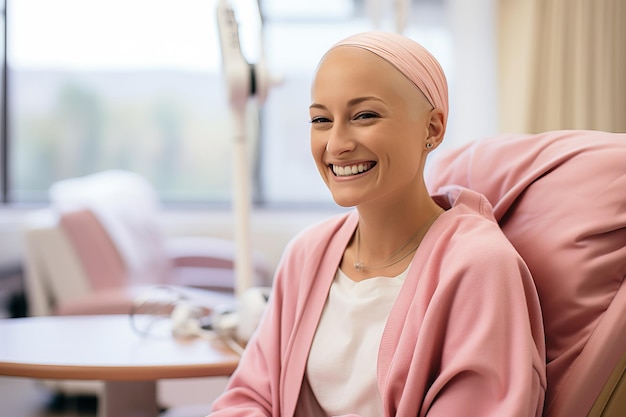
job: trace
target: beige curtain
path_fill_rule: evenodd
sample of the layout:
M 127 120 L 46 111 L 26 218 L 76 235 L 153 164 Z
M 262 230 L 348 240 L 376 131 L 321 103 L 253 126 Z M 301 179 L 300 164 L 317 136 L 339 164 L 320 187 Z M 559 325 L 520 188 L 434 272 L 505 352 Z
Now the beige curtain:
M 534 133 L 547 130 L 566 129 L 587 129 L 626 132 L 626 0 L 498 0 L 498 45 L 500 131 Z

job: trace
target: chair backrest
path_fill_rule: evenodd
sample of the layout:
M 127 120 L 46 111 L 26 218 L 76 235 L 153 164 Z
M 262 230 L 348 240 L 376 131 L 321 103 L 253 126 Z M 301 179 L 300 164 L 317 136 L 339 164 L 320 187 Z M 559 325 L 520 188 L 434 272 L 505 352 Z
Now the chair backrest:
M 128 276 L 125 264 L 119 252 L 110 236 L 93 212 L 89 209 L 81 209 L 60 214 L 60 227 L 76 253 L 88 281 L 90 289 L 95 292 L 128 286 Z
M 591 131 L 556 131 L 530 135 L 504 135 L 480 140 L 434 157 L 426 172 L 428 187 L 433 192 L 448 184 L 461 185 L 484 194 L 494 207 L 494 213 L 505 234 L 526 261 L 533 275 L 542 306 L 546 335 L 548 385 L 544 415 L 549 417 L 608 416 L 626 397 L 626 378 L 622 379 L 626 362 L 626 224 L 626 134 Z
M 83 300 L 94 303 L 98 294 L 108 293 L 109 301 L 99 296 L 102 301 L 118 309 L 108 310 L 101 305 L 85 305 L 84 312 L 123 311 L 127 303 L 114 299 L 126 291 L 128 284 L 126 267 L 118 251 L 109 236 L 93 213 L 87 209 L 60 214 L 50 209 L 34 211 L 28 215 L 23 225 L 24 231 L 25 285 L 30 315 L 39 316 L 57 314 L 67 314 Z
M 157 195 L 151 184 L 144 178 L 134 172 L 119 170 L 108 170 L 80 177 L 66 179 L 53 184 L 50 190 L 50 197 L 53 207 L 61 213 L 69 213 L 84 209 L 90 210 L 106 231 L 123 259 L 129 281 L 133 284 L 152 284 L 165 282 L 171 266 L 166 252 L 165 239 L 161 232 L 159 224 L 160 207 Z

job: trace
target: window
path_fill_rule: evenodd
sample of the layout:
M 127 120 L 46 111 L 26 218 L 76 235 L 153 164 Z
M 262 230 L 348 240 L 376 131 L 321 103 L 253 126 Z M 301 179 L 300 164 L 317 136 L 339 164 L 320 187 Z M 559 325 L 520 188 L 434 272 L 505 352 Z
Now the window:
M 54 181 L 108 169 L 129 169 L 144 176 L 155 185 L 165 203 L 228 203 L 232 197 L 233 172 L 232 125 L 222 80 L 219 44 L 215 13 L 216 2 L 206 0 L 8 0 L 8 133 L 8 163 L 6 198 L 16 202 L 45 202 L 48 189 Z M 251 133 L 258 124 L 259 138 L 250 141 L 255 203 L 268 205 L 289 204 L 325 204 L 333 201 L 318 175 L 309 151 L 308 111 L 310 82 L 316 62 L 332 43 L 354 32 L 373 29 L 365 0 L 266 0 L 261 3 L 264 17 L 264 48 L 270 69 L 285 80 L 272 89 L 260 111 L 249 119 Z M 406 33 L 421 42 L 438 57 L 450 77 L 451 73 L 451 38 L 445 25 L 443 1 L 414 0 Z M 258 36 L 245 1 L 232 0 L 240 25 L 243 51 L 252 61 L 258 57 Z M 382 29 L 393 30 L 391 10 L 387 10 L 381 21 Z

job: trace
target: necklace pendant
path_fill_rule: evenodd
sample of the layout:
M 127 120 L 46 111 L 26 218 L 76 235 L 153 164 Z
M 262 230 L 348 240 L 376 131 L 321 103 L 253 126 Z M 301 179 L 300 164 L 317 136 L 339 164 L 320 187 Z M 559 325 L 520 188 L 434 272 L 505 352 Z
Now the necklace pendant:
M 364 264 L 358 261 L 354 262 L 354 265 L 353 265 L 356 271 L 361 272 L 364 268 Z

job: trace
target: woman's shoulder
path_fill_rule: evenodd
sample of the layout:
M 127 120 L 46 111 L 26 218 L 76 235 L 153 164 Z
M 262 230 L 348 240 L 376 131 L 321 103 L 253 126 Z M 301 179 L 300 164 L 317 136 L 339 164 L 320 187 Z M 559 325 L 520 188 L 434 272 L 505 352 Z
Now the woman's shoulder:
M 442 224 L 437 242 L 440 246 L 441 252 L 453 257 L 463 259 L 470 264 L 480 263 L 481 260 L 492 259 L 496 257 L 508 257 L 517 262 L 519 259 L 519 255 L 502 230 L 494 216 L 492 206 L 484 195 L 463 187 L 454 186 L 444 189 L 444 195 L 435 197 L 448 202 L 449 208 L 445 216 L 442 216 Z M 481 256 L 475 256 L 471 254 L 478 254 Z
M 430 250 L 426 261 L 426 267 L 433 273 L 429 275 L 433 279 L 440 291 L 463 287 L 470 287 L 480 291 L 488 291 L 507 292 L 513 290 L 517 291 L 531 282 L 531 278 L 529 268 L 519 253 L 503 233 L 498 224 L 477 214 L 452 209 L 448 211 L 444 224 L 440 225 L 440 232 Z

